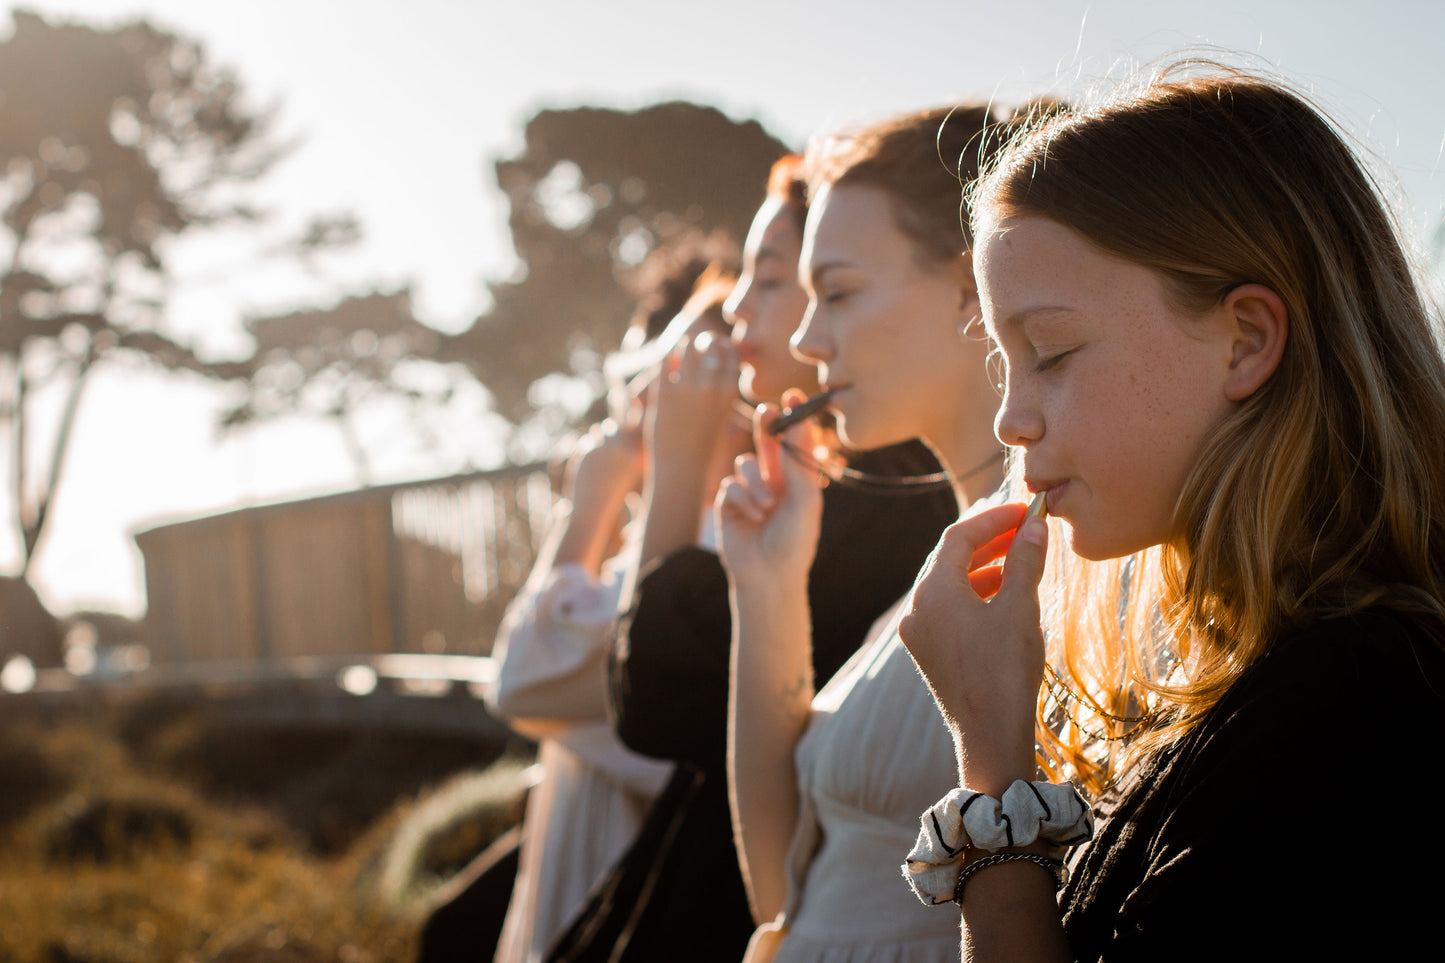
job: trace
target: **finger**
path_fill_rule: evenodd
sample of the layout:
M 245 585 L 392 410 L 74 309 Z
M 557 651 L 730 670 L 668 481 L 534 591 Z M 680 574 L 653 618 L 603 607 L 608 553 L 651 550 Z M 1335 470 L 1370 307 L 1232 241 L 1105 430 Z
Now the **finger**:
M 699 335 L 696 342 L 700 375 L 705 380 L 726 390 L 730 389 L 737 383 L 738 365 L 736 348 L 730 340 L 712 336 L 710 331 Z
M 821 431 L 813 420 L 809 419 L 793 425 L 784 432 L 782 437 L 797 451 L 813 456 L 821 441 Z M 789 458 L 784 469 L 787 484 L 807 485 L 817 487 L 827 480 L 816 463 L 811 463 L 806 459 Z
M 738 480 L 754 503 L 763 508 L 771 508 L 774 502 L 774 492 L 764 474 L 763 467 L 758 458 L 748 455 L 743 455 L 736 458 L 734 478 Z
M 762 477 L 767 480 L 773 493 L 781 493 L 784 483 L 781 443 L 770 432 L 771 425 L 779 415 L 779 409 L 773 404 L 758 405 L 754 413 L 753 426 L 754 451 L 762 469 Z
M 969 583 L 977 595 L 983 599 L 987 599 L 996 594 L 1002 581 L 1003 569 L 1002 565 L 989 565 L 970 571 L 968 577 Z
M 994 562 L 1004 558 L 1016 534 L 1016 529 L 1012 528 L 995 537 L 973 552 L 969 564 L 970 573 L 987 566 Z
M 725 479 L 719 489 L 715 502 L 715 510 L 719 519 L 725 520 L 741 518 L 757 524 L 763 520 L 762 514 L 746 492 L 746 486 L 736 476 Z
M 729 477 L 728 500 L 727 507 L 736 514 L 760 524 L 766 521 L 773 509 L 773 497 L 770 489 L 762 477 L 758 462 L 748 454 L 736 459 L 734 474 Z
M 986 564 L 994 550 L 991 546 L 996 540 L 1011 537 L 1023 514 L 1023 506 L 1011 504 L 991 508 L 966 517 L 948 527 L 941 538 L 935 552 L 938 562 L 952 567 L 963 578 L 975 566 L 974 559 L 976 552 L 980 557 L 980 564 Z
M 1028 600 L 1037 607 L 1037 590 L 1046 560 L 1049 534 L 1048 525 L 1044 518 L 1029 518 L 1021 525 L 1005 559 L 999 597 L 1008 596 L 1020 602 Z
M 682 336 L 670 352 L 665 361 L 669 382 L 674 383 L 689 381 L 696 375 L 697 361 L 697 355 L 693 349 L 692 340 L 689 336 Z

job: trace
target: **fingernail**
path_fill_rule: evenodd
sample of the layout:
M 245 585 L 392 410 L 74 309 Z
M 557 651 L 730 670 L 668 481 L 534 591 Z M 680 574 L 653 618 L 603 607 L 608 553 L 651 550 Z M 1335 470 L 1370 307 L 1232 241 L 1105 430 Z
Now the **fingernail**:
M 1026 542 L 1042 547 L 1046 546 L 1048 537 L 1048 526 L 1044 519 L 1036 517 L 1032 517 L 1025 520 L 1018 532 L 1018 537 Z

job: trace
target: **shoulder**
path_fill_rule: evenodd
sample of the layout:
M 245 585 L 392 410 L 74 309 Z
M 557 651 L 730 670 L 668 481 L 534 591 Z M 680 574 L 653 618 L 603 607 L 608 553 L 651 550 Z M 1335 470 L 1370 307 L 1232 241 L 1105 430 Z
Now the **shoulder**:
M 1236 702 L 1254 690 L 1293 694 L 1300 699 L 1317 699 L 1322 695 L 1342 697 L 1351 692 L 1361 696 L 1373 690 L 1411 692 L 1428 701 L 1438 703 L 1445 699 L 1445 649 L 1419 622 L 1403 614 L 1383 608 L 1375 608 L 1323 620 L 1283 634 L 1262 659 L 1243 674 L 1224 702 Z M 1327 707 L 1315 704 L 1315 715 Z
M 1320 621 L 1281 635 L 1267 653 L 1243 673 L 1202 721 L 1176 747 L 1165 766 L 1183 781 L 1177 785 L 1201 789 L 1207 784 L 1232 792 L 1248 785 L 1264 791 L 1286 776 L 1337 777 L 1348 770 L 1352 779 L 1369 781 L 1416 768 L 1434 752 L 1434 731 L 1445 712 L 1445 652 L 1423 627 L 1408 617 L 1379 608 Z

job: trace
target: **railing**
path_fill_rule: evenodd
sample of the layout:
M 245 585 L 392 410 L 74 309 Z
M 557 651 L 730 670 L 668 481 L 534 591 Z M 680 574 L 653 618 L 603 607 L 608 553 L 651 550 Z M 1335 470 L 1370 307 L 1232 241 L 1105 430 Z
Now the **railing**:
M 240 510 L 153 528 L 134 535 L 145 559 L 148 600 L 146 639 L 155 666 L 200 662 L 294 664 L 298 658 L 372 656 L 394 653 L 486 655 L 505 606 L 527 577 L 554 501 L 544 466 L 533 464 Z

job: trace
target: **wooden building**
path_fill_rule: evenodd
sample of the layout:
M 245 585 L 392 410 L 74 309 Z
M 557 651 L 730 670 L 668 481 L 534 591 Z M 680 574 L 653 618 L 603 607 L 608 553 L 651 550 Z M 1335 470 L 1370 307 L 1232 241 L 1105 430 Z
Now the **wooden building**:
M 153 664 L 208 660 L 257 660 L 392 653 L 488 654 L 502 611 L 530 572 L 554 499 L 544 465 L 535 464 L 243 509 L 153 528 L 134 534 L 144 558 L 148 601 L 146 632 Z

